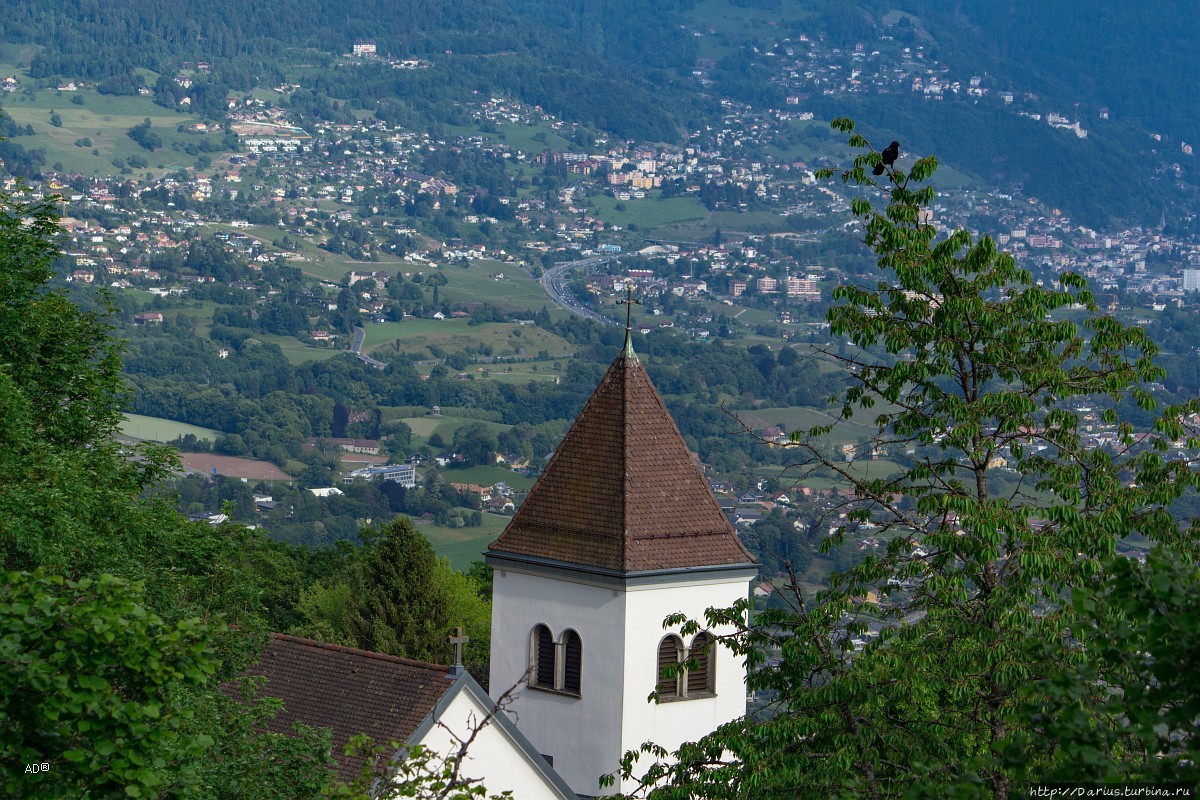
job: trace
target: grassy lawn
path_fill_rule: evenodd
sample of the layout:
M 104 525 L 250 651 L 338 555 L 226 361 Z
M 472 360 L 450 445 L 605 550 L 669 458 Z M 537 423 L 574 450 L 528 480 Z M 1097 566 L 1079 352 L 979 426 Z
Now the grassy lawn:
M 801 10 L 801 4 L 787 3 L 781 5 L 763 4 L 759 7 L 733 3 L 728 0 L 700 0 L 688 14 L 695 23 L 719 33 L 740 37 L 751 35 L 757 40 L 766 29 L 778 26 L 783 21 L 801 20 L 812 16 L 811 12 Z
M 532 326 L 524 326 L 514 323 L 489 323 L 481 325 L 470 325 L 468 319 L 449 319 L 441 320 L 414 318 L 401 322 L 365 323 L 366 337 L 363 350 L 368 352 L 390 345 L 399 351 L 425 356 L 432 355 L 429 346 L 439 347 L 450 353 L 461 351 L 468 347 L 492 346 L 494 356 L 513 356 L 534 355 L 543 350 L 553 355 L 575 352 L 573 347 L 556 335 Z M 478 365 L 472 365 L 469 369 L 473 372 Z
M 11 74 L 28 69 L 33 58 L 44 48 L 40 45 L 28 44 L 16 44 L 6 43 L 0 45 L 0 69 L 6 74 Z
M 807 430 L 815 426 L 836 424 L 830 435 L 830 439 L 840 444 L 848 442 L 855 443 L 864 441 L 874 433 L 874 429 L 851 421 L 842 421 L 837 418 L 838 410 L 833 409 L 828 413 L 819 409 L 804 407 L 777 407 L 773 408 L 759 408 L 752 411 L 735 411 L 737 415 L 747 423 L 755 427 L 780 425 L 788 431 L 799 430 Z
M 190 318 L 194 324 L 197 335 L 201 337 L 207 338 L 212 327 L 213 312 L 220 305 L 211 301 L 200 301 L 198 305 L 193 301 L 185 299 L 171 298 L 171 302 L 186 302 L 187 306 L 169 307 L 162 310 L 165 319 L 172 320 L 179 315 Z
M 663 239 L 696 242 L 712 242 L 715 233 L 719 228 L 726 243 L 741 241 L 743 234 L 753 233 L 758 234 L 783 232 L 787 230 L 786 219 L 775 212 L 761 211 L 749 211 L 740 213 L 735 211 L 714 211 L 700 218 L 671 222 L 658 226 L 654 232 L 655 236 Z M 694 198 L 681 198 L 691 200 L 698 203 Z
M 182 149 L 187 143 L 198 144 L 206 139 L 215 143 L 219 137 L 176 132 L 176 127 L 202 121 L 198 116 L 178 113 L 154 104 L 150 97 L 121 97 L 99 94 L 93 91 L 59 92 L 52 89 L 38 92 L 32 99 L 23 93 L 11 94 L 4 99 L 4 112 L 20 125 L 32 125 L 36 133 L 31 137 L 21 137 L 19 142 L 27 147 L 45 148 L 48 166 L 60 162 L 66 170 L 92 174 L 110 174 L 114 172 L 113 160 L 136 156 L 147 161 L 148 167 L 133 168 L 133 174 L 140 175 L 150 172 L 157 176 L 168 170 L 194 166 L 198 157 L 186 154 Z M 151 131 L 162 139 L 162 146 L 154 151 L 145 150 L 127 136 L 127 131 L 147 118 L 151 120 Z M 50 125 L 50 113 L 53 109 L 61 119 L 61 127 Z M 91 140 L 90 146 L 79 146 L 74 143 L 85 138 Z M 72 95 L 83 98 L 83 106 L 71 102 Z M 207 155 L 214 160 L 221 154 L 215 152 Z
M 401 420 L 410 427 L 414 436 L 427 439 L 437 432 L 449 444 L 455 430 L 476 423 L 480 423 L 494 433 L 505 431 L 513 426 L 506 424 L 462 417 L 440 416 L 424 416 L 420 417 L 406 418 Z M 457 482 L 474 482 L 468 480 Z
M 161 442 L 169 442 L 181 436 L 192 434 L 201 439 L 215 440 L 220 434 L 215 430 L 166 419 L 130 413 L 126 413 L 124 422 L 119 427 L 123 434 L 140 439 Z
M 577 145 L 560 136 L 550 127 L 543 125 L 529 125 L 517 123 L 496 123 L 499 133 L 483 133 L 475 126 L 465 126 L 445 125 L 446 131 L 463 136 L 482 136 L 486 139 L 504 143 L 515 150 L 525 153 L 528 158 L 547 150 L 557 150 L 561 151 L 578 149 Z
M 464 572 L 469 569 L 472 562 L 481 560 L 488 545 L 498 537 L 508 523 L 510 517 L 484 513 L 482 527 L 458 528 L 447 528 L 430 523 L 417 525 L 417 529 L 428 538 L 438 556 L 447 558 L 455 569 Z
M 665 199 L 658 199 L 651 197 L 621 201 L 609 196 L 597 196 L 590 199 L 598 217 L 611 224 L 626 226 L 635 222 L 639 228 L 645 229 L 688 220 L 703 220 L 708 212 L 696 197 L 677 197 Z M 624 210 L 617 210 L 617 204 L 623 205 Z
M 720 228 L 724 234 L 747 232 L 753 230 L 757 232 L 770 231 L 786 231 L 787 227 L 784 217 L 775 212 L 767 211 L 748 211 L 744 212 L 728 211 L 713 211 L 708 220 L 709 224 L 714 228 Z
M 468 269 L 457 266 L 448 266 L 442 272 L 450 282 L 440 290 L 442 297 L 451 302 L 483 302 L 509 312 L 535 311 L 545 306 L 553 315 L 557 307 L 552 303 L 541 285 L 522 269 L 514 265 L 490 260 L 471 261 Z M 491 277 L 494 273 L 503 273 L 504 279 L 498 280 Z
M 343 336 L 338 347 L 309 347 L 293 337 L 271 334 L 256 333 L 254 337 L 265 343 L 277 344 L 290 364 L 299 364 L 317 360 L 327 360 L 348 352 L 350 341 L 350 336 Z
M 482 367 L 488 371 L 487 375 L 480 374 L 479 368 L 474 368 L 470 371 L 475 375 L 477 380 L 491 380 L 513 384 L 525 384 L 532 380 L 537 381 L 553 381 L 561 377 L 562 373 L 565 369 L 565 364 L 563 360 L 553 360 L 549 361 L 523 362 L 512 364 L 496 364 Z
M 365 262 L 354 260 L 348 256 L 335 254 L 322 249 L 307 239 L 277 226 L 267 225 L 258 225 L 239 230 L 268 245 L 286 235 L 297 247 L 296 254 L 302 256 L 305 260 L 290 260 L 289 265 L 298 268 L 307 275 L 323 280 L 340 283 L 349 271 L 380 271 L 396 272 L 403 264 L 403 272 L 410 269 L 408 262 L 395 261 L 381 262 Z M 214 228 L 232 231 L 238 230 L 229 225 L 213 225 Z
M 465 468 L 450 468 L 441 470 L 439 474 L 448 482 L 459 483 L 472 483 L 482 486 L 490 486 L 502 481 L 517 490 L 523 492 L 528 491 L 534 484 L 534 479 L 499 466 L 476 466 Z

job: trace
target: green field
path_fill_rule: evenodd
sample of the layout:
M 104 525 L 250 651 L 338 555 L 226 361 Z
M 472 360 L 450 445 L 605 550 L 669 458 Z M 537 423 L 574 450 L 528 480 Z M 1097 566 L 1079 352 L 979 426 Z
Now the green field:
M 760 211 L 714 211 L 701 218 L 664 223 L 656 228 L 655 235 L 665 239 L 700 242 L 710 242 L 719 228 L 726 243 L 740 240 L 745 233 L 769 233 L 782 232 L 787 229 L 785 218 L 774 212 Z
M 351 336 L 342 336 L 338 347 L 314 347 L 306 345 L 293 337 L 278 335 L 257 333 L 254 337 L 265 343 L 276 344 L 281 350 L 290 363 L 297 364 L 315 360 L 326 360 L 343 354 L 348 353 Z
M 477 466 L 465 468 L 449 468 L 441 470 L 439 474 L 448 482 L 459 483 L 472 483 L 482 486 L 491 486 L 498 482 L 504 482 L 518 491 L 525 492 L 532 488 L 535 479 L 500 466 Z
M 704 59 L 718 59 L 738 49 L 747 40 L 760 41 L 766 32 L 811 17 L 813 12 L 801 10 L 806 4 L 793 3 L 773 4 L 754 4 L 734 3 L 727 0 L 700 0 L 686 15 L 694 23 L 688 28 L 695 28 L 704 34 L 696 40 L 699 45 L 698 57 Z M 680 30 L 680 34 L 692 35 L 691 30 Z
M 181 436 L 192 434 L 198 438 L 213 441 L 221 434 L 217 431 L 176 421 L 130 413 L 126 413 L 120 429 L 123 434 L 140 439 L 161 442 L 169 442 Z
M 369 262 L 358 261 L 348 256 L 336 254 L 322 249 L 305 238 L 278 226 L 268 225 L 257 225 L 239 229 L 228 225 L 213 225 L 217 229 L 241 232 L 261 241 L 268 246 L 286 235 L 297 247 L 296 254 L 302 256 L 304 260 L 290 260 L 289 265 L 297 268 L 309 276 L 337 283 L 342 282 L 350 271 L 422 272 L 428 271 L 429 267 L 411 262 L 396 260 Z
M 487 371 L 486 375 L 479 371 L 479 367 L 471 369 L 477 380 L 491 380 L 513 384 L 524 384 L 530 381 L 554 381 L 560 378 L 565 367 L 564 359 L 545 361 L 523 362 L 511 364 L 495 364 L 481 367 Z
M 562 151 L 579 149 L 577 145 L 560 136 L 551 127 L 544 125 L 528 125 L 516 123 L 496 123 L 497 133 L 482 132 L 477 126 L 444 125 L 447 132 L 464 136 L 482 136 L 486 139 L 504 143 L 515 150 L 525 153 L 528 158 L 547 150 L 555 150 Z
M 708 212 L 696 197 L 676 197 L 665 199 L 658 199 L 648 196 L 643 199 L 634 199 L 619 201 L 612 197 L 604 195 L 591 198 L 596 214 L 607 223 L 625 226 L 635 222 L 640 229 L 651 228 L 691 220 L 704 220 Z M 621 205 L 624 210 L 617 209 L 617 205 Z
M 858 444 L 866 441 L 877 432 L 869 423 L 877 412 L 872 409 L 869 416 L 862 416 L 860 421 L 847 421 L 838 419 L 839 409 L 831 409 L 827 412 L 812 408 L 800 407 L 789 407 L 785 408 L 760 408 L 749 411 L 737 410 L 732 412 L 755 429 L 779 425 L 789 432 L 798 430 L 805 431 L 817 426 L 830 425 L 834 426 L 827 439 L 837 445 L 848 443 Z M 859 414 L 854 420 L 860 420 Z
M 219 136 L 180 133 L 175 128 L 203 121 L 198 116 L 178 113 L 154 104 L 149 96 L 125 97 L 103 95 L 87 90 L 63 92 L 50 89 L 37 92 L 33 97 L 19 92 L 4 97 L 4 112 L 20 125 L 32 125 L 36 135 L 17 140 L 25 147 L 45 148 L 48 167 L 59 162 L 66 171 L 103 175 L 114 173 L 113 159 L 124 161 L 132 155 L 144 159 L 148 166 L 133 169 L 133 174 L 142 175 L 149 172 L 157 176 L 168 170 L 195 166 L 198 156 L 187 155 L 182 148 L 189 143 L 198 144 L 202 141 L 219 142 Z M 128 130 L 149 117 L 152 131 L 162 139 L 162 146 L 154 151 L 145 150 L 127 135 Z M 62 124 L 59 128 L 50 123 L 51 110 L 58 114 Z M 85 138 L 91 140 L 91 145 L 81 146 L 74 143 Z M 73 96 L 83 98 L 83 106 L 70 102 Z M 207 154 L 214 161 L 221 153 Z
M 428 538 L 438 556 L 447 558 L 455 569 L 464 572 L 468 570 L 472 562 L 482 560 L 484 552 L 489 544 L 497 538 L 509 521 L 510 517 L 484 513 L 482 527 L 448 528 L 431 524 L 421 524 L 416 528 Z
M 490 432 L 497 433 L 507 430 L 512 426 L 506 424 L 462 417 L 440 416 L 431 416 L 426 416 L 407 418 L 400 420 L 410 427 L 414 436 L 427 439 L 437 432 L 448 443 L 451 439 L 455 430 L 476 423 L 483 424 Z
M 441 272 L 450 282 L 440 290 L 443 298 L 450 301 L 475 303 L 485 300 L 488 304 L 509 312 L 537 310 L 545 306 L 553 317 L 570 313 L 560 309 L 551 301 L 539 282 L 518 266 L 491 260 L 472 261 L 467 269 L 457 266 L 448 266 Z M 491 277 L 495 273 L 503 273 L 504 279 L 498 280 Z
M 148 301 L 156 301 L 154 308 L 160 311 L 169 322 L 179 317 L 189 317 L 197 334 L 202 337 L 207 337 L 211 329 L 213 313 L 218 304 L 211 301 L 193 301 L 184 296 L 158 299 L 146 292 L 133 288 L 120 291 Z M 142 329 L 142 335 L 153 336 L 158 334 L 157 329 Z
M 575 352 L 574 348 L 556 335 L 532 326 L 522 326 L 516 323 L 490 323 L 472 326 L 467 319 L 447 319 L 443 320 L 412 318 L 401 322 L 365 323 L 366 337 L 363 349 L 367 353 L 383 347 L 391 347 L 397 351 L 429 357 L 433 354 L 428 349 L 431 344 L 450 353 L 461 351 L 468 347 L 491 346 L 495 356 L 532 356 L 543 350 L 553 355 Z

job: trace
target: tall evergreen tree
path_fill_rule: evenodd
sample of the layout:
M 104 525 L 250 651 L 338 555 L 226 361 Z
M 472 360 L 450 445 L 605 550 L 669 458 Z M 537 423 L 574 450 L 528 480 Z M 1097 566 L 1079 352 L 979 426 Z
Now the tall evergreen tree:
M 444 661 L 448 651 L 446 636 L 451 625 L 450 610 L 437 583 L 437 558 L 428 540 L 417 532 L 408 518 L 401 516 L 382 528 L 377 535 L 368 536 L 364 544 L 363 564 L 355 594 L 351 623 L 360 648 L 427 661 Z

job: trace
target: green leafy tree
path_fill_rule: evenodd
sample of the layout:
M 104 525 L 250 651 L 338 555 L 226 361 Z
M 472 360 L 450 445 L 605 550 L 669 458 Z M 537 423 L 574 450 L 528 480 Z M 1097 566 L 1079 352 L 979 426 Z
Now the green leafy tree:
M 215 725 L 209 710 L 220 702 L 220 685 L 256 656 L 264 627 L 257 559 L 265 543 L 240 526 L 192 525 L 163 498 L 144 494 L 169 474 L 174 454 L 162 447 L 127 448 L 113 437 L 121 417 L 120 345 L 110 334 L 111 310 L 101 296 L 94 310 L 83 310 L 62 293 L 45 289 L 58 255 L 58 222 L 50 203 L 28 203 L 0 196 L 0 568 L 8 573 L 0 591 L 0 759 L 7 767 L 0 779 L 17 794 L 27 796 L 100 796 L 209 796 L 214 770 L 225 780 L 254 782 L 267 766 L 226 756 L 267 747 L 254 729 Z M 313 770 L 292 773 L 297 785 L 326 782 L 330 773 L 319 768 L 321 750 L 309 751 L 307 763 Z M 8 765 L 50 763 L 50 773 L 13 773 Z M 51 781 L 34 789 L 24 782 L 39 775 Z
M 1109 576 L 1103 587 L 1075 590 L 1073 605 L 1091 624 L 1075 629 L 1083 645 L 1083 657 L 1078 665 L 1051 676 L 1029 690 L 1031 731 L 1018 733 L 1005 752 L 1013 768 L 1026 771 L 1027 739 L 1035 735 L 1057 744 L 1051 764 L 1041 779 L 1065 783 L 1097 782 L 1200 785 L 1200 733 L 1195 722 L 1200 714 L 1200 674 L 1184 665 L 1195 664 L 1200 656 L 1200 620 L 1196 599 L 1200 594 L 1200 570 L 1159 548 L 1150 552 L 1144 564 L 1122 557 L 1109 564 Z M 1033 656 L 1043 657 L 1035 641 Z
M 1061 601 L 1065 592 L 1099 586 L 1122 539 L 1135 534 L 1161 544 L 1179 558 L 1195 556 L 1195 529 L 1176 523 L 1169 505 L 1198 482 L 1187 459 L 1169 458 L 1175 442 L 1187 439 L 1186 421 L 1196 406 L 1164 409 L 1148 431 L 1136 431 L 1118 409 L 1156 405 L 1144 386 L 1163 374 L 1153 362 L 1157 347 L 1141 332 L 1100 313 L 1082 277 L 1063 273 L 1056 285 L 1042 286 L 987 236 L 975 240 L 966 230 L 941 232 L 930 223 L 932 157 L 888 166 L 848 119 L 834 122 L 859 152 L 840 177 L 854 195 L 851 207 L 881 272 L 876 284 L 838 286 L 828 318 L 833 336 L 857 347 L 826 354 L 849 370 L 852 380 L 842 399 L 844 419 L 877 406 L 873 444 L 897 455 L 897 472 L 881 477 L 834 460 L 822 443 L 831 426 L 793 433 L 794 452 L 804 466 L 836 475 L 854 496 L 843 506 L 847 521 L 822 546 L 836 549 L 864 523 L 876 524 L 887 549 L 832 577 L 828 590 L 807 595 L 793 579 L 790 609 L 763 611 L 752 628 L 744 623 L 746 606 L 708 612 L 709 623 L 730 622 L 741 629 L 724 643 L 748 660 L 750 688 L 776 699 L 763 718 L 736 720 L 672 756 L 648 744 L 649 768 L 629 753 L 623 772 L 643 776 L 643 789 L 660 798 L 890 797 L 904 795 L 1013 797 L 1023 782 L 1051 772 L 1065 755 L 1029 718 L 1029 689 L 1070 671 L 1084 656 L 1076 630 L 1090 623 L 1085 609 Z M 1095 447 L 1085 435 L 1085 415 L 1095 410 L 1116 441 L 1113 448 Z M 994 469 L 1002 457 L 1017 476 L 1001 484 Z M 868 622 L 882 622 L 882 632 L 857 648 Z M 858 601 L 870 591 L 883 598 L 877 610 Z M 1023 747 L 1020 770 L 1009 761 L 1016 741 Z M 1078 308 L 1087 316 L 1081 326 L 1066 312 Z
M 238 693 L 208 693 L 196 704 L 195 715 L 213 744 L 198 767 L 205 797 L 245 800 L 274 800 L 278 798 L 302 798 L 315 800 L 334 790 L 337 785 L 334 779 L 336 765 L 331 752 L 332 732 L 327 728 L 314 729 L 298 722 L 286 735 L 265 732 L 266 722 L 283 708 L 282 700 L 259 696 L 259 679 L 246 678 L 237 683 Z
M 108 575 L 72 581 L 38 572 L 7 573 L 0 589 L 0 760 L 11 766 L 0 780 L 9 796 L 72 797 L 88 792 L 144 798 L 197 783 L 193 762 L 213 741 L 210 736 L 189 731 L 190 708 L 185 692 L 205 684 L 220 664 L 210 642 L 211 630 L 194 617 L 171 625 L 146 607 L 142 587 Z M 15 766 L 51 764 L 48 771 L 22 771 Z

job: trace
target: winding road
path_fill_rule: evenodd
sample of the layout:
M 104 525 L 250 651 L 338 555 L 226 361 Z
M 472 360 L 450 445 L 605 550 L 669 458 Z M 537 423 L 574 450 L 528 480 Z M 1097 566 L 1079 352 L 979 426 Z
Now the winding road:
M 354 341 L 352 345 L 351 350 L 355 357 L 364 363 L 377 369 L 383 369 L 387 366 L 384 363 L 362 353 L 361 350 L 365 340 L 365 329 L 360 326 L 354 326 Z

